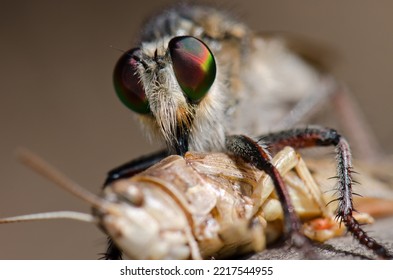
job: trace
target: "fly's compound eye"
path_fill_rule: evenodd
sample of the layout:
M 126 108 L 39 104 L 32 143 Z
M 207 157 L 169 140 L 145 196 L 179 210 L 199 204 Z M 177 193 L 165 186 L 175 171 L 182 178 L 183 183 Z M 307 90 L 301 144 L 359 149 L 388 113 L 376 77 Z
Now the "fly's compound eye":
M 126 52 L 121 56 L 116 65 L 114 71 L 113 79 L 114 85 L 117 95 L 124 105 L 130 109 L 140 114 L 146 114 L 150 112 L 149 104 L 143 87 L 139 76 L 137 72 L 137 67 L 138 63 L 137 58 L 140 54 L 140 49 L 136 48 L 137 49 L 132 49 Z
M 200 101 L 206 94 L 214 82 L 216 75 L 216 65 L 214 57 L 212 53 L 204 43 L 198 39 L 190 36 L 181 36 L 171 39 L 168 46 L 176 78 L 181 88 L 191 101 L 196 102 Z

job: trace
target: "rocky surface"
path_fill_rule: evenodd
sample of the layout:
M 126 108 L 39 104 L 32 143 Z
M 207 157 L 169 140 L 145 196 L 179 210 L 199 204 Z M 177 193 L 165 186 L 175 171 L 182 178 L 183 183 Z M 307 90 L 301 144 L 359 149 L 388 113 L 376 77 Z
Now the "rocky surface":
M 321 259 L 331 259 L 335 260 L 342 259 L 377 259 L 375 254 L 360 244 L 348 233 L 346 236 L 335 238 L 321 244 L 314 243 L 315 250 Z M 393 217 L 386 218 L 380 219 L 371 225 L 363 226 L 369 235 L 377 240 L 387 248 L 393 255 Z M 301 250 L 282 243 L 283 244 L 277 244 L 260 253 L 250 256 L 249 259 L 259 260 L 266 259 L 270 260 L 283 259 L 304 259 L 304 255 Z

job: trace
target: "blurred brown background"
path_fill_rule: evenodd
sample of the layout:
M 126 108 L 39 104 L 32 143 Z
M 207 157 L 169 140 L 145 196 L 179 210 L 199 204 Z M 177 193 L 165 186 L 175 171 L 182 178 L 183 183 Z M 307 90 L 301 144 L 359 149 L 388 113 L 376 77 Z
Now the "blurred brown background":
M 113 66 L 121 53 L 109 45 L 122 49 L 130 48 L 142 22 L 152 13 L 156 12 L 174 1 L 117 1 L 8 1 L 2 0 L 0 15 L 1 44 L 0 123 L 1 127 L 0 150 L 0 213 L 2 217 L 43 211 L 70 210 L 89 211 L 89 207 L 18 164 L 13 153 L 18 146 L 25 146 L 41 155 L 82 185 L 97 193 L 108 170 L 125 161 L 153 150 L 154 146 L 147 144 L 133 120 L 132 115 L 115 97 L 111 79 Z M 220 7 L 231 10 L 256 30 L 274 30 L 287 31 L 306 36 L 332 48 L 338 53 L 340 58 L 335 65 L 335 73 L 352 88 L 386 153 L 393 152 L 392 102 L 393 76 L 393 1 L 290 1 L 210 1 Z M 99 253 L 104 251 L 105 238 L 95 226 L 74 221 L 61 220 L 0 226 L 0 259 L 97 259 Z

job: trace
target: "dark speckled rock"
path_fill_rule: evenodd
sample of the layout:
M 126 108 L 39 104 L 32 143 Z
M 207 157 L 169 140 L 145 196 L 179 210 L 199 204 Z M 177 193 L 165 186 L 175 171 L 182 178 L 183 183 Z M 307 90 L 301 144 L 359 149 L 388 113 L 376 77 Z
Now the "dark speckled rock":
M 321 259 L 331 259 L 335 260 L 342 259 L 376 259 L 376 256 L 372 252 L 361 245 L 349 234 L 345 236 L 333 239 L 321 244 L 315 244 L 314 248 Z M 380 219 L 371 225 L 364 226 L 364 229 L 368 232 L 370 236 L 374 238 L 386 247 L 393 255 L 393 217 L 387 217 L 389 218 Z M 251 256 L 248 258 L 256 260 L 261 259 L 304 259 L 304 255 L 299 249 L 283 244 L 279 244 L 260 253 Z

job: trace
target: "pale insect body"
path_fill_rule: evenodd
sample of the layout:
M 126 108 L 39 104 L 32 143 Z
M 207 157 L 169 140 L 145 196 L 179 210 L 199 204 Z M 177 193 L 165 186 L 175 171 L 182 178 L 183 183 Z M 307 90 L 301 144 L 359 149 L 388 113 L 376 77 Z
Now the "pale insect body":
M 37 214 L 1 219 L 0 223 L 4 223 L 43 219 L 69 218 L 95 223 L 110 236 L 127 257 L 134 259 L 179 259 L 224 258 L 263 250 L 267 244 L 277 240 L 283 233 L 282 223 L 283 215 L 280 203 L 274 193 L 274 188 L 270 177 L 242 160 L 226 154 L 216 153 L 186 153 L 185 157 L 171 156 L 138 175 L 116 181 L 104 189 L 100 197 L 94 195 L 81 188 L 37 157 L 25 151 L 22 155 L 22 160 L 40 173 L 89 203 L 93 206 L 93 215 L 71 212 L 58 212 Z M 326 202 L 321 191 L 313 179 L 301 157 L 293 149 L 288 147 L 277 154 L 272 161 L 285 177 L 298 215 L 305 221 L 304 231 L 312 240 L 323 241 L 342 234 L 344 229 L 334 219 L 334 212 L 326 206 Z M 313 226 L 312 222 L 321 219 L 331 225 L 323 229 Z M 370 217 L 366 215 L 361 217 L 363 222 L 370 222 Z

